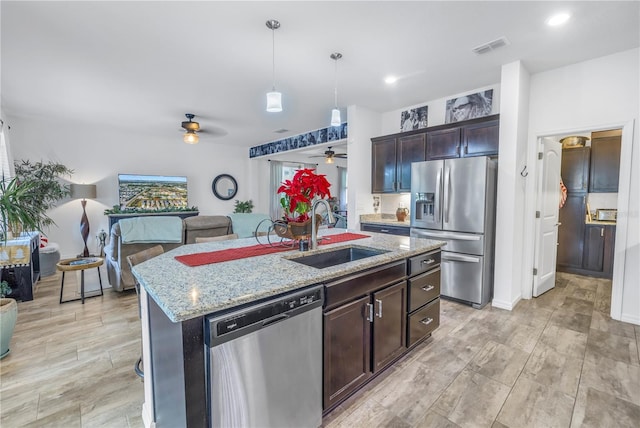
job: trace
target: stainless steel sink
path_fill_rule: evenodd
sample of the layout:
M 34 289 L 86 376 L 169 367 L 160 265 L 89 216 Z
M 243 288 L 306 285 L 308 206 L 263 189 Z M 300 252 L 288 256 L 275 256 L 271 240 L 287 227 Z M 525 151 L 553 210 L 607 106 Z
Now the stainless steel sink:
M 288 259 L 289 260 L 312 267 L 320 269 L 366 258 L 386 253 L 389 251 L 365 247 L 345 247 L 337 249 Z

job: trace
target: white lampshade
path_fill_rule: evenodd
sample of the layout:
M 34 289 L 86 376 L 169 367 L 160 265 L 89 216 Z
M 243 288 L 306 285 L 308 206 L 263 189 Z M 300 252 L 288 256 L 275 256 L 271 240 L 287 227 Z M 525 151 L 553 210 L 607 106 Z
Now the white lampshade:
M 71 189 L 71 198 L 76 199 L 96 199 L 96 184 L 71 184 L 70 191 Z
M 199 137 L 197 133 L 191 131 L 187 131 L 184 135 L 183 140 L 185 143 L 190 144 L 197 144 L 199 141 Z
M 335 126 L 333 127 L 339 126 L 341 125 L 341 121 L 340 110 L 336 108 L 334 108 L 333 110 L 332 108 L 331 122 L 331 126 Z
M 281 93 L 275 91 L 267 93 L 267 103 L 266 112 L 280 112 L 283 110 L 282 106 L 281 97 Z
M 332 157 L 326 157 L 325 159 L 325 163 L 328 164 L 333 164 L 334 162 L 334 158 Z

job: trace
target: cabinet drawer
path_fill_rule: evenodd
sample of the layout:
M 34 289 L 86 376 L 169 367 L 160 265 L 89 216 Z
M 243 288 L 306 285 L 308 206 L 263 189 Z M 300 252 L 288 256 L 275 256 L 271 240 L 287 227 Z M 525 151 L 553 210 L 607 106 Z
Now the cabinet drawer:
M 439 326 L 440 308 L 440 300 L 439 298 L 408 316 L 408 337 L 407 341 L 409 347 L 430 333 Z
M 440 288 L 441 272 L 439 268 L 432 271 L 425 273 L 413 278 L 409 279 L 409 312 L 411 312 L 437 297 L 440 295 Z
M 325 309 L 330 309 L 338 304 L 354 299 L 380 289 L 386 286 L 400 281 L 406 279 L 406 261 L 401 261 L 389 264 L 360 273 L 348 276 L 326 284 L 325 305 Z
M 409 259 L 409 277 L 432 269 L 436 267 L 440 264 L 440 256 L 441 258 L 440 250 L 437 250 L 418 256 L 413 257 Z
M 368 231 L 372 232 L 390 234 L 402 236 L 410 236 L 410 228 L 405 226 L 390 226 L 375 224 L 361 223 L 361 231 Z

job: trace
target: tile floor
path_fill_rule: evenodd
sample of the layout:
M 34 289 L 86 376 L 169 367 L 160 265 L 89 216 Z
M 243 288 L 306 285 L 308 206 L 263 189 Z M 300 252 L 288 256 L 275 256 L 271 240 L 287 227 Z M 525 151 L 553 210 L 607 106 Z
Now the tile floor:
M 357 427 L 640 427 L 640 372 L 639 353 L 640 327 L 611 320 L 608 315 L 611 291 L 610 281 L 559 273 L 556 288 L 539 298 L 520 302 L 512 312 L 487 307 L 480 311 L 452 302 L 442 301 L 441 325 L 428 340 L 365 388 L 325 417 L 324 426 L 332 428 Z M 106 289 L 105 296 L 87 300 L 84 306 L 78 302 L 58 304 L 60 277 L 56 275 L 39 281 L 33 301 L 19 303 L 18 323 L 11 345 L 11 354 L 0 362 L 0 424 L 2 428 L 27 427 L 141 427 L 142 383 L 133 372 L 133 365 L 140 352 L 140 336 L 135 293 L 116 293 Z

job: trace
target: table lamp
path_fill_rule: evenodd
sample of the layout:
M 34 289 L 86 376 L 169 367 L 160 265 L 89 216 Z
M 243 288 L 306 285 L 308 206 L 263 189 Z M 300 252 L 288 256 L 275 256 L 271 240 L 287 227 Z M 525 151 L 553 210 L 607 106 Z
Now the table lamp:
M 87 245 L 87 240 L 90 229 L 88 218 L 86 212 L 86 200 L 87 198 L 91 199 L 96 198 L 96 185 L 92 184 L 71 184 L 71 197 L 74 199 L 82 199 L 81 203 L 83 211 L 80 224 L 80 229 L 84 244 L 84 249 L 81 255 L 83 257 L 89 257 L 90 255 Z

